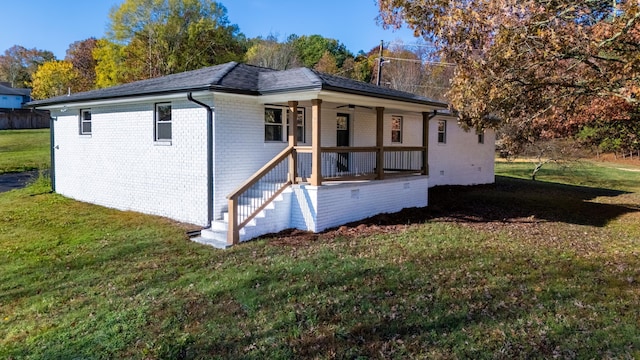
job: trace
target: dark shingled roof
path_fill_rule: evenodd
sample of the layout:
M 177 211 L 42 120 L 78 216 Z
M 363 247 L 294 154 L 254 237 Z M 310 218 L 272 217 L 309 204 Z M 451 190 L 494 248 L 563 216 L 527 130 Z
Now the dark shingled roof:
M 5 95 L 27 96 L 31 95 L 30 94 L 30 89 L 14 88 L 0 84 L 0 94 Z
M 244 94 L 257 96 L 261 95 L 308 90 L 326 90 L 403 101 L 446 108 L 446 104 L 420 96 L 349 79 L 325 74 L 306 68 L 299 68 L 281 71 L 233 62 L 152 79 L 144 80 L 108 88 L 79 93 L 31 102 L 26 104 L 34 107 L 77 102 L 176 93 L 198 91 L 213 91 Z

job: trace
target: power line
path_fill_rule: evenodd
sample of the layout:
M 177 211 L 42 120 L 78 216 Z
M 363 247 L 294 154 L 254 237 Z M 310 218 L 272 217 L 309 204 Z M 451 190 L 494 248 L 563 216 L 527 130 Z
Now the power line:
M 426 61 L 421 60 L 417 59 L 413 59 L 399 58 L 383 56 L 385 60 L 392 60 L 403 61 L 419 63 L 425 64 L 438 65 L 453 66 L 457 66 L 457 64 L 453 63 L 442 62 Z
M 416 43 L 412 44 L 408 44 L 400 42 L 388 42 L 389 47 L 390 46 L 392 45 L 396 46 L 409 47 L 409 46 L 414 47 L 421 47 L 433 49 L 437 49 L 437 47 L 433 45 L 427 44 L 420 44 Z

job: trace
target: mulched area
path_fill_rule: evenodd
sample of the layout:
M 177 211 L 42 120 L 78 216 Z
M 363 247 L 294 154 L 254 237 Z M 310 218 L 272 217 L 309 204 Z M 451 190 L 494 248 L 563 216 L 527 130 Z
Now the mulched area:
M 500 185 L 464 186 L 442 186 L 431 188 L 429 192 L 429 206 L 422 208 L 407 208 L 395 213 L 384 213 L 363 220 L 350 223 L 315 234 L 310 232 L 293 229 L 286 230 L 276 234 L 267 235 L 270 245 L 299 246 L 318 241 L 326 241 L 341 237 L 358 237 L 374 235 L 399 233 L 405 231 L 409 228 L 429 221 L 461 223 L 476 227 L 491 228 L 502 227 L 501 224 L 508 224 L 519 223 L 528 226 L 533 226 L 538 222 L 529 218 L 514 218 L 509 214 L 500 215 L 495 207 L 478 207 L 464 201 L 464 194 L 470 192 L 491 190 Z M 486 220 L 496 218 L 505 219 L 500 221 Z

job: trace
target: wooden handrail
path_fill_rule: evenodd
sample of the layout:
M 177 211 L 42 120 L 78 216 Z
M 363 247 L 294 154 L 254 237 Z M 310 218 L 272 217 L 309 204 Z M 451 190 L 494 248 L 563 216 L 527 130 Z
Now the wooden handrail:
M 378 148 L 374 146 L 368 147 L 322 147 L 321 150 L 323 152 L 374 152 L 378 150 Z M 424 148 L 420 146 L 384 146 L 382 151 L 422 151 Z M 311 151 L 311 149 L 305 149 L 308 147 L 296 147 L 297 151 L 302 153 Z
M 344 146 L 346 147 L 322 147 L 321 150 L 323 152 L 375 152 L 379 149 L 376 147 L 348 147 Z
M 240 223 L 238 221 L 238 201 L 239 197 L 257 183 L 272 170 L 288 157 L 295 152 L 295 146 L 289 146 L 281 152 L 250 177 L 237 188 L 227 196 L 228 202 L 228 209 L 229 223 L 227 235 L 227 241 L 228 245 L 233 245 L 239 243 L 239 231 L 243 227 L 279 195 L 288 186 L 292 184 L 292 180 L 288 179 L 281 187 Z
M 228 195 L 227 194 L 227 199 L 237 198 L 241 194 L 247 190 L 256 183 L 265 175 L 274 168 L 282 161 L 288 156 L 290 155 L 294 148 L 292 147 L 287 147 L 280 153 L 252 175 L 242 184 Z
M 385 146 L 384 148 L 383 146 L 383 151 L 387 152 L 394 151 L 422 151 L 424 148 L 420 146 Z

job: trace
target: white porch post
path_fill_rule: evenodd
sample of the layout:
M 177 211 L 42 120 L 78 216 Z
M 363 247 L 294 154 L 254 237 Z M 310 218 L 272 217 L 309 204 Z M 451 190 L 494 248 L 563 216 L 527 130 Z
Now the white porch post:
M 297 145 L 297 111 L 298 101 L 288 101 L 289 110 L 288 141 L 288 146 L 294 148 L 291 153 L 289 157 L 289 177 L 292 184 L 296 184 L 297 174 L 297 154 L 295 148 Z
M 321 160 L 321 107 L 322 99 L 312 99 L 312 160 L 311 185 L 316 186 L 322 185 Z

